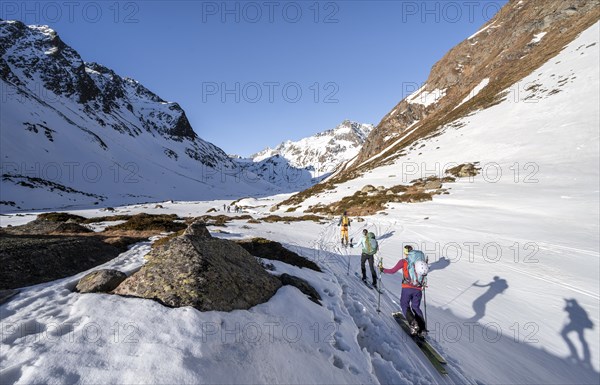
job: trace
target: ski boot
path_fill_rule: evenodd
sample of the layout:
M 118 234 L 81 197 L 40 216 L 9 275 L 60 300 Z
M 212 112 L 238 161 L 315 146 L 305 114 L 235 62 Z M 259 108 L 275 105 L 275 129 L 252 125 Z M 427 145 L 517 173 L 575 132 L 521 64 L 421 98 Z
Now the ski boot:
M 419 326 L 416 320 L 413 320 L 410 324 L 410 334 L 413 336 L 417 336 L 417 335 L 419 331 Z

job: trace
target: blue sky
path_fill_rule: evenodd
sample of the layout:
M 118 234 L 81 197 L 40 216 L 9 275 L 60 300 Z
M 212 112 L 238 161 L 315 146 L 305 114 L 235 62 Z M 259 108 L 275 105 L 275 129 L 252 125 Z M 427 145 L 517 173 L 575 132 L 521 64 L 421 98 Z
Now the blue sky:
M 376 124 L 397 103 L 425 81 L 432 65 L 451 48 L 475 32 L 505 4 L 506 0 L 493 1 L 314 1 L 151 1 L 41 2 L 3 1 L 0 7 L 0 18 L 21 20 L 28 24 L 46 24 L 56 29 L 63 40 L 77 50 L 85 61 L 96 61 L 114 70 L 120 75 L 134 78 L 166 100 L 179 102 L 186 112 L 195 131 L 203 138 L 223 148 L 226 152 L 247 155 L 289 139 L 295 140 L 334 127 L 345 119 Z

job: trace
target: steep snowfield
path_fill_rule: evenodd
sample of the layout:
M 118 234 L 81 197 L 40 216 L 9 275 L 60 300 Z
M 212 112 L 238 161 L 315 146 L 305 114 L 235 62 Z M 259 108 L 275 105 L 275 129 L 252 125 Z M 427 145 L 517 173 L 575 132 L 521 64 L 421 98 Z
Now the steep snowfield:
M 269 148 L 251 156 L 256 163 L 277 155 L 288 160 L 291 165 L 300 169 L 305 169 L 310 172 L 313 178 L 319 178 L 329 175 L 341 164 L 355 157 L 372 129 L 374 125 L 345 121 L 337 127 L 297 141 L 286 141 L 273 149 Z

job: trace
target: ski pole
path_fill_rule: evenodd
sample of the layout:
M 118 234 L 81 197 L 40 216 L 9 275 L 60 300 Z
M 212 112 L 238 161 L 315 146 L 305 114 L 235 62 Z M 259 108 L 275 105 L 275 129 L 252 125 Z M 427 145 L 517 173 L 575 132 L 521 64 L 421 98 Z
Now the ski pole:
M 347 271 L 347 275 L 349 275 L 350 264 L 350 260 L 351 254 L 348 253 L 347 256 L 348 256 Z M 351 238 L 350 241 L 350 247 L 353 248 L 353 238 Z
M 378 290 L 378 302 L 377 311 L 379 314 L 380 310 L 380 302 L 382 285 L 381 274 L 381 269 L 379 269 L 383 266 L 382 261 L 382 257 L 379 258 L 378 267 L 379 273 L 378 280 L 379 288 L 375 288 Z
M 446 307 L 447 306 L 453 302 L 460 297 L 472 287 L 474 286 L 472 285 L 471 285 L 462 291 L 452 299 L 443 305 L 442 306 L 442 307 Z
M 347 269 L 347 275 L 349 275 L 350 263 L 350 254 L 348 254 L 348 258 Z
M 426 296 L 425 291 L 426 293 L 425 287 L 423 287 L 423 293 L 424 309 L 425 321 L 425 325 L 427 325 L 427 309 Z

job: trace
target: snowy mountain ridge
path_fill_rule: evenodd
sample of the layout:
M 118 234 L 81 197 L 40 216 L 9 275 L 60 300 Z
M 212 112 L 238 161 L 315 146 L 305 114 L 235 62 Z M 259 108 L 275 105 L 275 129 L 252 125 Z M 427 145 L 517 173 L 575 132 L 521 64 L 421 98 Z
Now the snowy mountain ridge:
M 312 179 L 280 159 L 253 165 L 233 160 L 218 147 L 199 138 L 192 128 L 182 108 L 176 103 L 166 101 L 133 79 L 120 76 L 101 64 L 84 62 L 77 52 L 63 42 L 55 31 L 45 26 L 28 26 L 18 21 L 0 21 L 0 84 L 3 96 L 1 106 L 2 197 L 0 207 L 12 209 L 63 207 L 100 204 L 107 205 L 176 199 L 185 200 L 214 197 L 238 197 L 243 195 L 293 191 L 310 186 Z
M 335 128 L 295 141 L 285 141 L 272 149 L 268 148 L 250 156 L 254 161 L 259 162 L 272 156 L 279 155 L 288 160 L 291 165 L 299 169 L 307 169 L 314 178 L 322 177 L 330 174 L 341 164 L 355 157 L 373 128 L 372 124 L 365 124 L 346 120 Z

